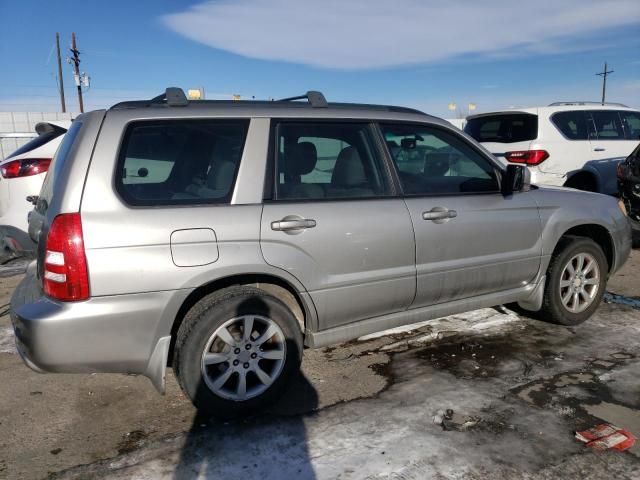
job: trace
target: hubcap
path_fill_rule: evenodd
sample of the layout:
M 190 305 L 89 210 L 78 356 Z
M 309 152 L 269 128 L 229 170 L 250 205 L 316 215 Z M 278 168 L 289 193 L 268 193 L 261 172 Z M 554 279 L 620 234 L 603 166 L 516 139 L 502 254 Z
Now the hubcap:
M 593 302 L 599 289 L 600 279 L 600 274 L 598 265 L 594 257 L 587 253 L 580 253 L 571 258 L 563 270 L 560 280 L 560 296 L 563 306 L 569 311 L 573 313 L 579 313 L 587 309 Z
M 214 332 L 207 342 L 202 355 L 201 366 L 202 376 L 208 388 L 215 394 L 223 398 L 236 401 L 244 401 L 262 394 L 279 376 L 284 365 L 286 354 L 286 346 L 284 334 L 278 325 L 272 320 L 266 317 L 255 315 L 244 315 L 227 321 Z

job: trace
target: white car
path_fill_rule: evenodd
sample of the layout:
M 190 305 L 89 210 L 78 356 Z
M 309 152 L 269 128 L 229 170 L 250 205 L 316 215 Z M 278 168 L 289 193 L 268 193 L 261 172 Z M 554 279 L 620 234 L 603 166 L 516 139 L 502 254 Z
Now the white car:
M 31 252 L 35 247 L 27 232 L 28 226 L 27 216 L 34 206 L 27 200 L 27 196 L 34 196 L 38 195 L 51 161 L 71 123 L 67 121 L 49 121 L 38 123 L 35 128 L 37 136 L 0 162 L 0 229 L 1 253 L 3 258 L 15 252 Z
M 585 102 L 560 102 L 544 107 L 536 107 L 479 114 L 467 117 L 466 132 L 496 156 L 505 158 L 508 162 L 525 164 L 530 167 L 533 183 L 568 187 L 614 195 L 618 193 L 616 173 L 617 164 L 632 152 L 640 139 L 640 112 L 620 104 L 605 104 Z

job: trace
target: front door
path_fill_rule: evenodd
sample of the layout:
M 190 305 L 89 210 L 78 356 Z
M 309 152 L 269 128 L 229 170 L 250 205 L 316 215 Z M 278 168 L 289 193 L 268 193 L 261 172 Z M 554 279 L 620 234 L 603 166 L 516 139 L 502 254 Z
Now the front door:
M 537 206 L 527 193 L 518 193 L 505 197 L 500 192 L 496 165 L 460 136 L 449 130 L 424 125 L 390 124 L 382 126 L 382 132 L 395 164 L 415 230 L 416 242 L 417 290 L 413 308 L 447 302 L 522 287 L 536 278 L 541 260 L 541 226 Z
M 372 126 L 367 123 L 300 122 L 278 122 L 275 131 L 276 159 L 274 168 L 273 199 L 265 202 L 261 225 L 261 247 L 265 260 L 270 264 L 288 271 L 306 287 L 316 307 L 321 330 L 368 318 L 403 310 L 409 307 L 415 295 L 415 245 L 411 220 L 403 200 L 395 195 L 380 151 L 376 146 Z

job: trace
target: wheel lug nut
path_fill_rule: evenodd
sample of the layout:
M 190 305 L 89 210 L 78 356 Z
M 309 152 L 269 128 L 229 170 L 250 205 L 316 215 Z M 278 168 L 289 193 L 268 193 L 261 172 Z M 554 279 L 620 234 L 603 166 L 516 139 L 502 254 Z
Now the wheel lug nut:
M 246 344 L 245 347 L 246 350 L 250 350 L 252 348 L 251 344 Z
M 233 362 L 233 366 L 237 366 L 239 363 L 239 361 L 238 360 L 234 360 Z
M 252 360 L 253 359 L 257 358 L 257 354 L 256 353 L 252 353 L 251 356 Z
M 249 363 L 244 363 L 243 366 L 245 369 L 248 369 L 250 365 Z
M 234 352 L 236 355 L 240 353 L 241 350 L 239 348 L 235 348 L 234 351 Z

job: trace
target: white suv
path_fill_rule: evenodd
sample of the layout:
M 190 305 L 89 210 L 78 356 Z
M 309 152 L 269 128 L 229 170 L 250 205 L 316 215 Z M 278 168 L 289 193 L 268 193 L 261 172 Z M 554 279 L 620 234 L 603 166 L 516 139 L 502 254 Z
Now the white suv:
M 468 117 L 464 131 L 481 143 L 492 153 L 509 161 L 528 165 L 532 173 L 532 183 L 563 186 L 609 194 L 617 194 L 616 167 L 619 162 L 630 154 L 640 141 L 640 112 L 620 104 L 606 104 L 583 102 L 562 102 L 543 107 L 537 107 L 480 114 Z
M 0 262 L 18 252 L 28 253 L 33 250 L 34 245 L 27 232 L 28 223 L 27 216 L 34 206 L 27 201 L 27 196 L 37 196 L 40 190 L 51 161 L 71 123 L 67 121 L 47 121 L 36 124 L 35 129 L 37 136 L 0 162 Z

